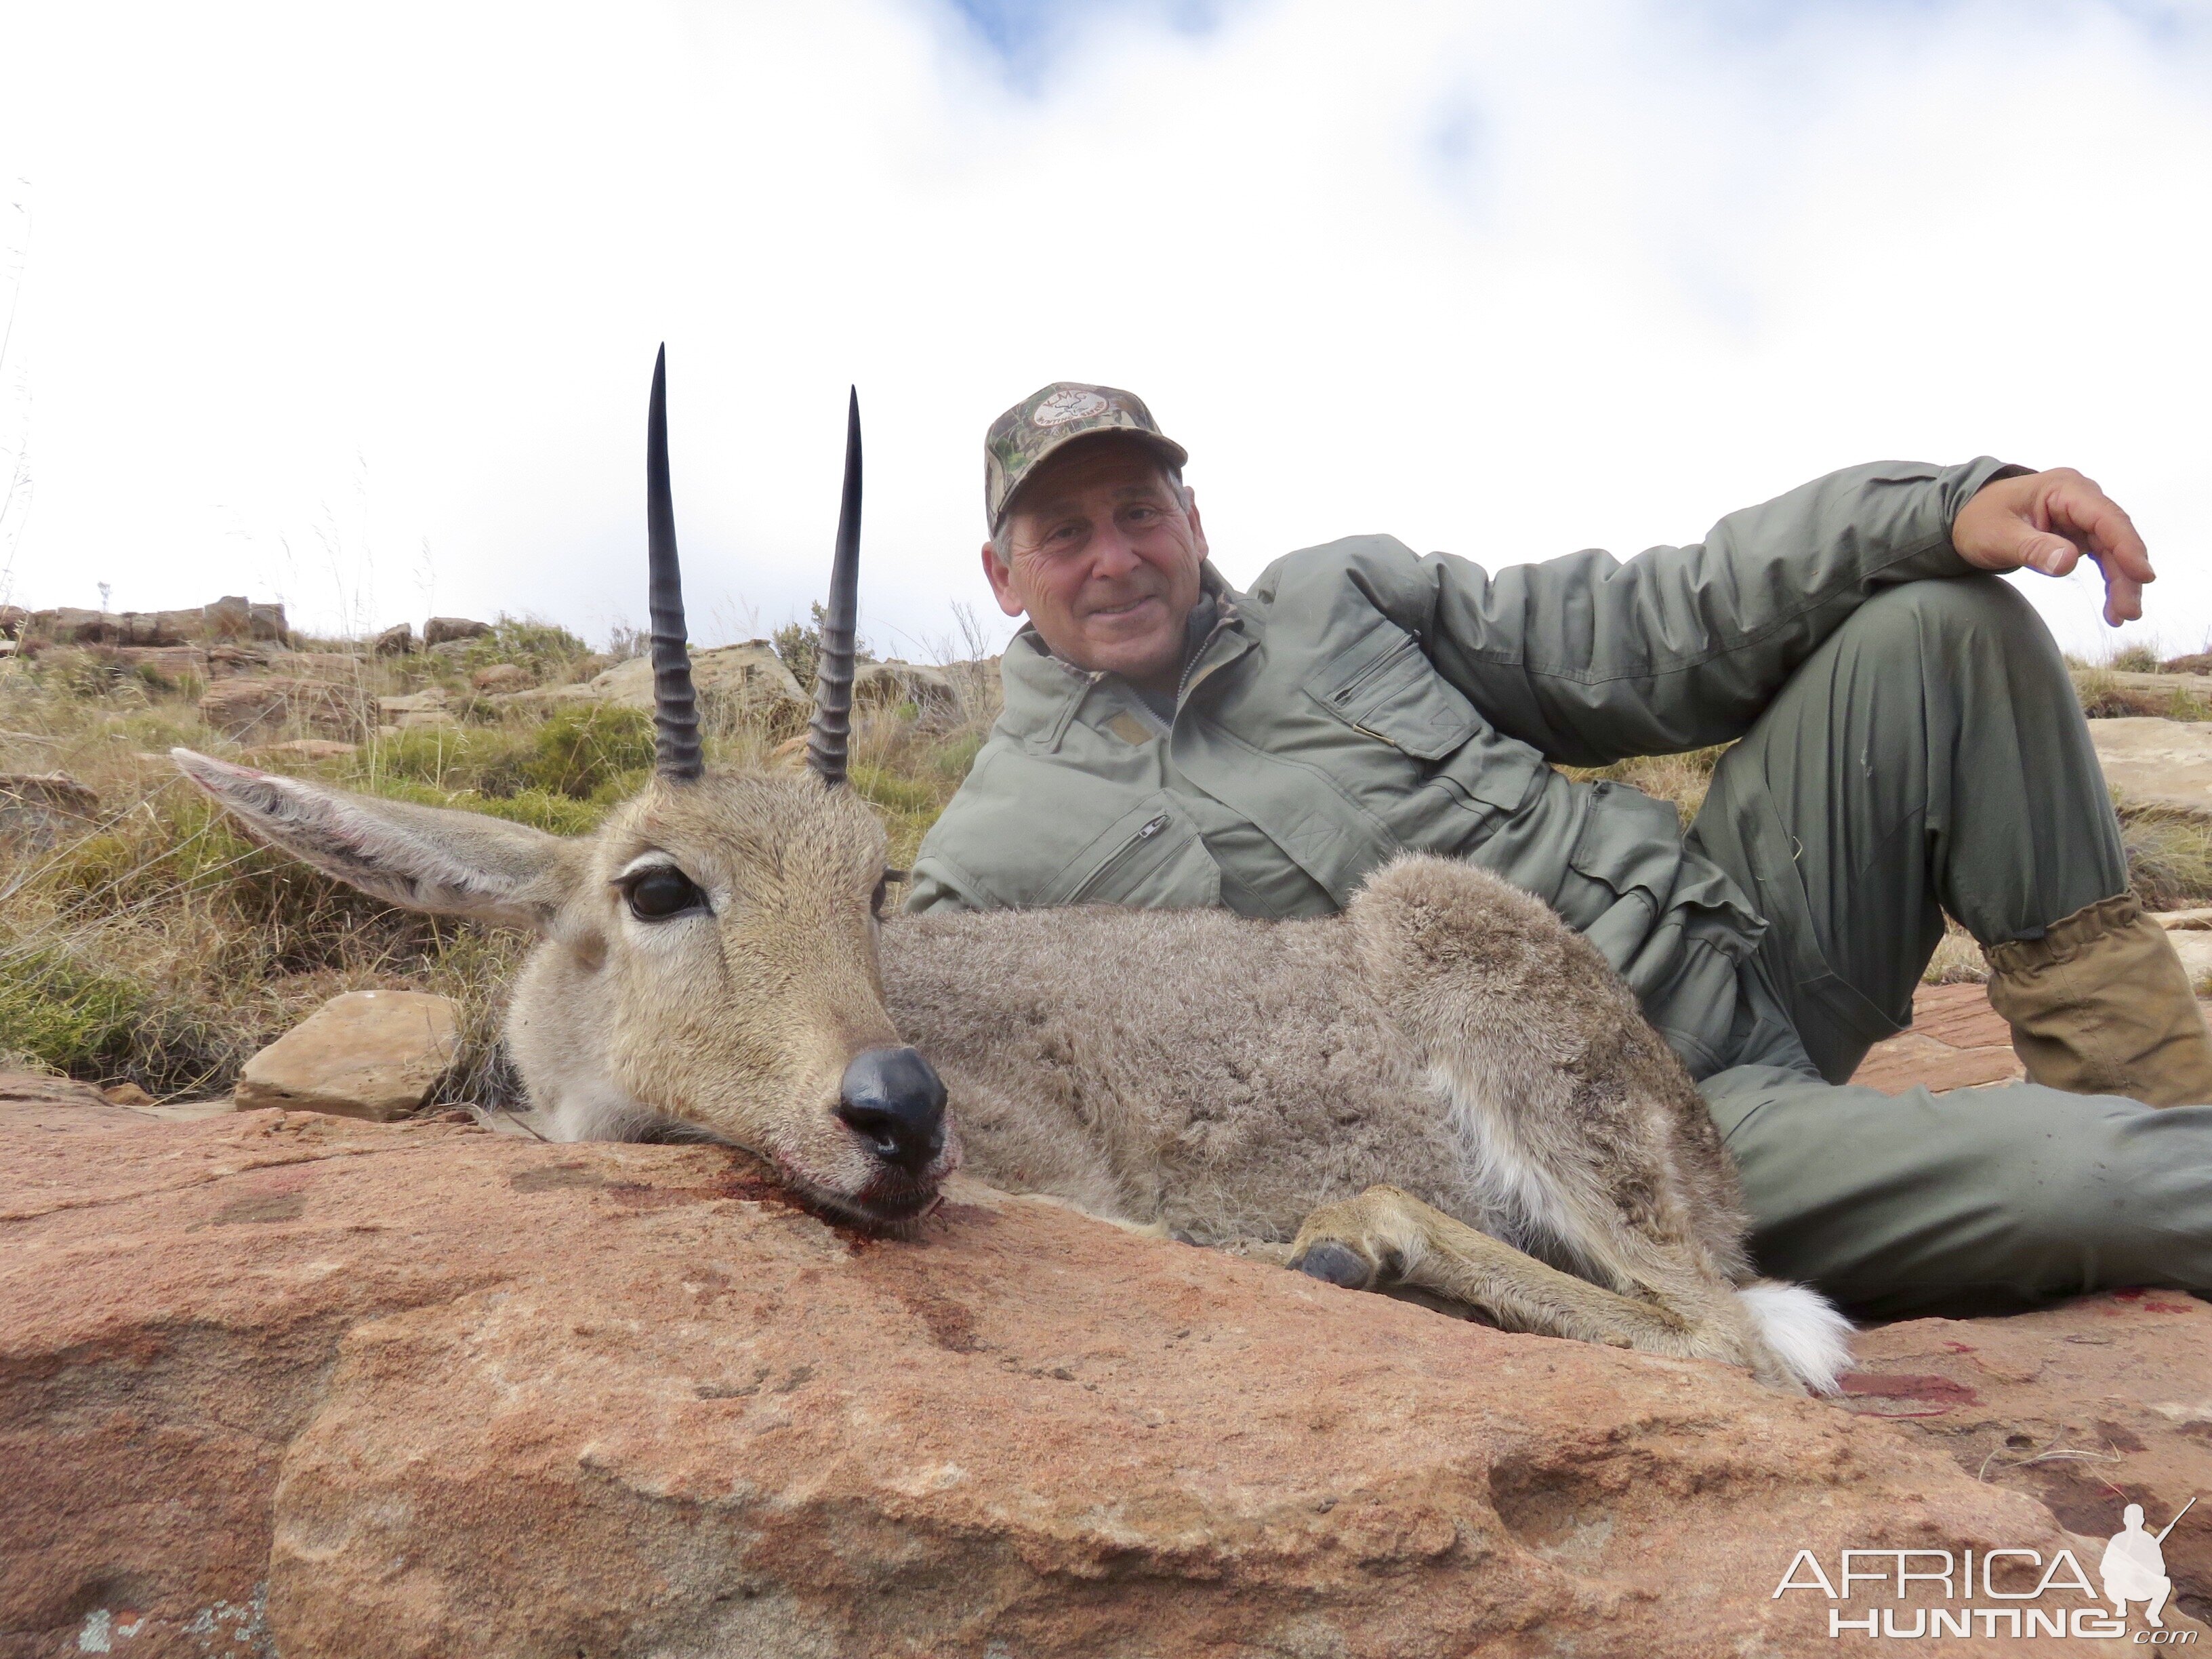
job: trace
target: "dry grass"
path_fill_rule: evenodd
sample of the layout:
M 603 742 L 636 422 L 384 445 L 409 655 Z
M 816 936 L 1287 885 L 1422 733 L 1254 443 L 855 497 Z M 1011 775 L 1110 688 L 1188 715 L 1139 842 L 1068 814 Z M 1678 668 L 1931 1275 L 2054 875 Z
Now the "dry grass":
M 1989 975 L 1988 964 L 1977 941 L 1954 921 L 1947 918 L 1946 930 L 1921 977 L 1923 984 L 1986 983 Z
M 2071 672 L 2077 697 L 2088 718 L 2149 717 L 2191 721 L 2212 719 L 2212 704 L 2191 686 L 2156 687 L 2123 684 L 2118 677 L 2120 671 L 2108 667 L 2075 667 Z
M 1583 781 L 1612 781 L 1627 783 L 1646 793 L 1675 805 L 1682 828 L 1686 831 L 1702 806 L 1714 770 L 1727 744 L 1671 755 L 1633 757 L 1603 768 L 1559 768 L 1568 777 Z
M 2189 908 L 2212 903 L 2212 823 L 2186 813 L 2123 805 L 2119 807 L 2123 842 L 2134 888 L 2147 909 L 2160 911 Z

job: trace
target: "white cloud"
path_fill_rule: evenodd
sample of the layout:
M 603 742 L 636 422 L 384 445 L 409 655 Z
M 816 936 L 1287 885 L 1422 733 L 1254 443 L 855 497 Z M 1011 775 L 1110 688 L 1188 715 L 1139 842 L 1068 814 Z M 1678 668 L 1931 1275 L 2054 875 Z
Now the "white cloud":
M 696 635 L 724 638 L 800 613 L 823 583 L 846 381 L 859 381 L 870 435 L 865 630 L 894 649 L 948 632 L 947 599 L 988 602 L 976 574 L 981 428 L 1000 407 L 1054 377 L 1130 386 L 1189 447 L 1218 559 L 1238 580 L 1291 547 L 1369 529 L 1493 562 L 1693 538 L 1718 514 L 1856 459 L 1991 453 L 2089 470 L 2133 509 L 2164 567 L 2150 624 L 2177 649 L 2212 629 L 2203 400 L 2212 367 L 2204 270 L 2212 248 L 2212 84 L 2202 9 L 2132 19 L 2101 4 L 1689 9 L 1651 0 L 1547 8 L 1253 1 L 1197 29 L 1113 8 L 1059 25 L 1054 47 L 1008 67 L 951 12 L 913 0 L 823 0 L 808 7 L 15 9 L 0 36 L 0 168 L 26 181 L 34 220 L 10 365 L 26 374 L 35 502 L 14 562 L 20 600 L 149 606 L 278 589 L 311 624 L 527 610 L 592 633 L 642 612 L 641 428 L 653 347 L 669 341 L 678 505 Z M 2095 643 L 2092 590 L 2084 580 L 2035 592 L 2069 643 Z

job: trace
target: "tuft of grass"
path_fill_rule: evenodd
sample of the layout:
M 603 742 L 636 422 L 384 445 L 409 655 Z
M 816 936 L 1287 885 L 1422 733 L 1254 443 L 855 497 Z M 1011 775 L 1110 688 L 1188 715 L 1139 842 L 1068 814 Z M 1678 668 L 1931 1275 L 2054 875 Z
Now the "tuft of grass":
M 2087 718 L 2149 717 L 2194 721 L 2208 718 L 2208 705 L 2203 697 L 2186 685 L 2168 688 L 2123 685 L 2113 670 L 2103 667 L 2076 667 L 2071 672 L 2077 697 Z
M 2148 673 L 2160 672 L 2162 665 L 2157 652 L 2148 643 L 2136 643 L 2124 647 L 2112 654 L 2107 665 L 2112 670 L 2119 672 Z
M 1922 975 L 1923 984 L 1986 983 L 1990 969 L 1978 945 L 1963 927 L 1948 918 L 1946 930 Z
M 1620 781 L 1675 805 L 1681 827 L 1687 830 L 1702 805 L 1716 767 L 1729 746 L 1724 744 L 1672 755 L 1632 757 L 1601 768 L 1559 768 L 1567 776 L 1578 781 Z
M 2190 908 L 2212 904 L 2212 822 L 2183 812 L 2123 805 L 2120 808 L 2121 832 L 2132 885 L 2146 909 L 2155 911 Z

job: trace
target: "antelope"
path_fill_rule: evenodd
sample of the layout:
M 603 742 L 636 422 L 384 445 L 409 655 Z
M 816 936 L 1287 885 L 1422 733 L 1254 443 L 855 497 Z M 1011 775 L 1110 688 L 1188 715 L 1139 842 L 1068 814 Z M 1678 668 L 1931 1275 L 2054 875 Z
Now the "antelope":
M 848 787 L 862 467 L 857 394 L 848 404 L 844 486 L 804 773 L 710 770 L 704 764 L 690 671 L 669 477 L 664 351 L 653 371 L 647 429 L 647 522 L 656 743 L 654 776 L 592 834 L 568 839 L 482 815 L 374 799 L 175 750 L 180 769 L 262 839 L 391 903 L 535 933 L 538 941 L 512 990 L 504 1036 L 532 1102 L 561 1139 L 692 1139 L 736 1145 L 769 1161 L 796 1195 L 836 1218 L 910 1236 L 957 1166 L 1007 1192 L 1048 1196 L 1113 1222 L 1274 1261 L 1335 1285 L 1407 1295 L 1506 1328 L 1738 1365 L 1778 1390 L 1833 1392 L 1851 1327 L 1814 1291 L 1755 1276 L 1735 1170 L 1688 1074 L 1596 950 L 1539 900 L 1468 864 L 1411 854 L 1377 870 L 1340 915 L 1295 921 L 1094 907 L 902 918 L 886 915 L 886 836 Z

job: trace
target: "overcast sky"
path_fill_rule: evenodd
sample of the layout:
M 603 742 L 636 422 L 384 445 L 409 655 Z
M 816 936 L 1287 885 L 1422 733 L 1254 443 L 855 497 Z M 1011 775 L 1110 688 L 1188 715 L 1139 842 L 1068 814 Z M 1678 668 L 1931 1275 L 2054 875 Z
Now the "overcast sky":
M 2162 570 L 2147 627 L 2172 650 L 2199 648 L 2212 620 L 2212 4 L 1640 0 L 1558 4 L 810 0 L 806 4 L 100 6 L 0 0 L 0 164 L 8 254 L 0 273 L 0 474 L 21 453 L 0 540 L 15 601 L 154 609 L 247 592 L 320 630 L 503 611 L 560 621 L 592 638 L 643 615 L 642 428 L 653 348 L 668 342 L 677 509 L 696 639 L 744 638 L 801 612 L 825 584 L 847 382 L 858 382 L 869 443 L 862 629 L 881 652 L 921 655 L 951 633 L 951 599 L 993 610 L 980 576 L 981 432 L 999 410 L 1053 378 L 1129 386 L 1187 447 L 1218 562 L 1240 583 L 1291 548 L 1377 530 L 1492 563 L 1695 539 L 1717 516 L 1838 466 L 1885 457 L 2079 465 L 2132 510 Z M 2069 646 L 2101 646 L 2094 589 L 2084 578 L 2028 586 Z

